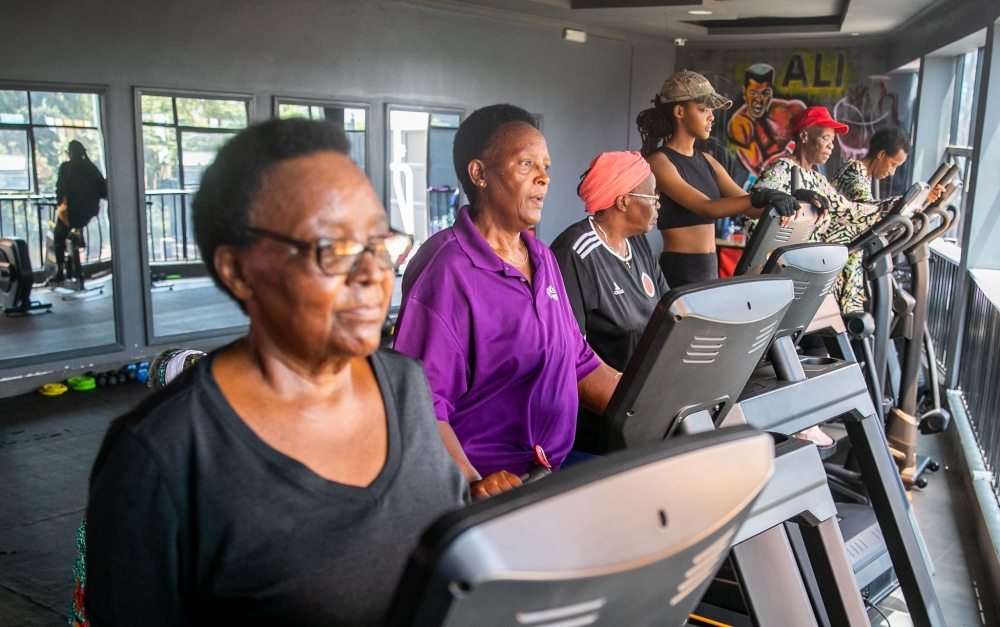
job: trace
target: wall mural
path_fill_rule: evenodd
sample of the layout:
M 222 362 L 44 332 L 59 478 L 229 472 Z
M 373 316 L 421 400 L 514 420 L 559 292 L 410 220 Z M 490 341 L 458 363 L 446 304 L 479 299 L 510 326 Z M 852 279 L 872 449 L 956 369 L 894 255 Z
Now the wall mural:
M 789 126 L 795 115 L 809 106 L 826 106 L 837 120 L 850 126 L 850 132 L 837 138 L 837 147 L 824 172 L 831 177 L 847 159 L 864 157 L 871 134 L 882 128 L 895 125 L 910 130 L 917 77 L 915 72 L 902 72 L 885 75 L 872 66 L 872 49 L 764 49 L 752 52 L 744 50 L 708 50 L 690 49 L 679 56 L 677 68 L 689 68 L 707 77 L 719 93 L 734 101 L 733 108 L 717 112 L 712 135 L 704 149 L 719 160 L 738 184 L 748 188 L 770 162 L 791 153 L 795 146 Z M 883 195 L 903 192 L 909 180 L 910 168 L 907 161 L 884 191 Z

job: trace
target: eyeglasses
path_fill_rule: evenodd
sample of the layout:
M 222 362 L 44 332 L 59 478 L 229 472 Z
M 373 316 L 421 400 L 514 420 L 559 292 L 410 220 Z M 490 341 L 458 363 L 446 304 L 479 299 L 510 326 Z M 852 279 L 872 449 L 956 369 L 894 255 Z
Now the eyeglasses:
M 371 252 L 380 268 L 395 271 L 404 260 L 412 247 L 413 241 L 411 236 L 393 231 L 385 236 L 371 238 L 367 244 L 352 240 L 323 238 L 314 242 L 303 241 L 267 230 L 252 227 L 248 229 L 253 234 L 291 245 L 304 253 L 315 251 L 315 259 L 318 266 L 324 274 L 331 276 L 350 274 L 356 271 L 365 252 Z
M 628 193 L 625 195 L 630 196 L 644 198 L 652 201 L 654 205 L 659 205 L 660 201 L 659 196 L 655 195 L 642 194 L 634 193 Z

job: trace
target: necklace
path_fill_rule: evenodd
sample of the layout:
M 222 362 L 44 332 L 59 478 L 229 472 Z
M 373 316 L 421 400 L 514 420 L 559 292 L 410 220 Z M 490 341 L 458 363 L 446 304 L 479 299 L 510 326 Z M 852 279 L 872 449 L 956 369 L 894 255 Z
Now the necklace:
M 623 257 L 626 257 L 628 252 L 627 243 L 626 244 L 626 253 L 627 254 L 623 255 L 616 250 L 616 252 L 625 264 L 627 268 L 631 269 L 630 261 Z M 610 239 L 607 233 L 599 223 L 595 222 L 594 223 L 598 228 L 604 234 L 604 238 L 610 247 L 611 245 Z
M 522 241 L 519 236 L 518 243 L 524 248 L 524 259 L 519 262 L 514 261 L 512 258 L 498 250 L 490 244 L 490 246 L 497 254 L 506 259 L 512 264 L 516 266 L 520 266 L 525 264 L 528 259 L 528 253 Z

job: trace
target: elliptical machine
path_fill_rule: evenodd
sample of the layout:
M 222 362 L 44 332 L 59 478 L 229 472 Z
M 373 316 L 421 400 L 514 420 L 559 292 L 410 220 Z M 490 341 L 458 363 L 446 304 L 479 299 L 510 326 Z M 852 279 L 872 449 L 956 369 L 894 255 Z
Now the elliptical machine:
M 926 330 L 926 319 L 929 278 L 929 242 L 944 234 L 958 218 L 960 212 L 954 207 L 941 208 L 961 184 L 953 180 L 959 169 L 943 164 L 927 184 L 915 183 L 886 216 L 851 244 L 851 250 L 865 250 L 866 258 L 863 264 L 872 293 L 874 380 L 871 388 L 878 408 L 885 418 L 887 437 L 905 487 L 926 487 L 925 470 L 936 471 L 940 466 L 928 457 L 916 455 L 917 433 L 939 433 L 947 427 L 950 417 L 940 404 L 933 348 Z M 937 399 L 931 409 L 924 414 L 918 414 L 918 393 L 922 356 L 929 354 L 928 373 L 932 397 Z M 908 289 L 904 289 L 895 278 L 893 259 L 901 254 L 910 267 Z M 926 203 L 927 192 L 936 184 L 947 185 L 946 190 L 934 203 Z M 855 341 L 855 348 L 865 349 L 860 338 Z

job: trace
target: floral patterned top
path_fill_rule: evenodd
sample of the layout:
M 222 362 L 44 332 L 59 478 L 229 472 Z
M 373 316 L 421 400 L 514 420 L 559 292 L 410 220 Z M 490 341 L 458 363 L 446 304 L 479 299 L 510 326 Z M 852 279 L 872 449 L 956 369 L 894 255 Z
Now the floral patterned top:
M 787 158 L 781 158 L 769 165 L 754 184 L 754 188 L 776 189 L 791 194 L 792 168 L 799 168 L 801 187 L 817 192 L 830 200 L 830 210 L 813 235 L 813 240 L 831 243 L 846 244 L 871 227 L 892 204 L 894 199 L 882 201 L 868 200 L 855 200 L 842 194 L 819 172 L 802 168 Z M 863 270 L 861 266 L 861 252 L 851 255 L 835 286 L 835 293 L 844 313 L 864 311 L 865 293 Z
M 831 184 L 836 190 L 847 198 L 856 201 L 874 203 L 878 202 L 872 194 L 872 180 L 868 175 L 867 170 L 861 161 L 851 159 L 844 164 L 831 180 Z

